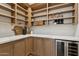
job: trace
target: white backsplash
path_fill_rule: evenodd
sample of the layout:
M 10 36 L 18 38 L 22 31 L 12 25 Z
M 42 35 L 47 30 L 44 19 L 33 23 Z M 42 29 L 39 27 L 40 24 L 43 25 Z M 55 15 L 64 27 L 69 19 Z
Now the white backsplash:
M 33 34 L 42 34 L 53 35 L 57 35 L 70 36 L 75 36 L 76 26 L 77 25 L 65 24 L 64 25 L 60 24 L 56 25 L 58 24 L 55 25 L 55 24 L 52 25 L 45 26 L 41 26 L 33 27 L 32 30 Z

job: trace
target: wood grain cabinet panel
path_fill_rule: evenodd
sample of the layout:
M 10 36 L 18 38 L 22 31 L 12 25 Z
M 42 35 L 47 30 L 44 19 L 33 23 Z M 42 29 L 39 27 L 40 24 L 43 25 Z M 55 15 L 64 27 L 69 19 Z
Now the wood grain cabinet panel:
M 26 46 L 25 41 L 26 43 L 25 39 L 20 39 L 22 40 L 15 41 L 14 44 L 14 56 L 24 56 L 25 54 L 25 44 Z
M 26 39 L 26 48 L 25 46 L 26 50 L 26 55 L 29 55 L 30 51 L 29 48 L 30 50 L 29 45 L 29 39 Z
M 33 47 L 34 55 L 39 56 L 43 56 L 44 54 L 44 49 L 43 45 L 44 47 L 43 43 L 43 39 L 41 38 L 33 38 L 34 42 L 33 41 L 34 45 L 34 49 Z
M 0 44 L 0 56 L 9 56 L 13 55 L 13 47 L 12 43 L 7 43 L 5 44 Z
M 33 49 L 34 55 L 41 56 L 55 56 L 56 54 L 55 45 L 56 47 L 55 42 L 55 40 L 50 39 L 46 38 L 33 38 L 34 42 L 33 41 L 34 44 Z
M 24 55 L 28 56 L 30 55 L 39 56 L 55 56 L 56 54 L 56 45 L 55 40 L 46 38 L 34 37 L 30 37 L 28 38 L 19 40 L 8 43 L 4 44 L 0 44 L 0 56 L 8 56 L 12 55 L 17 56 L 26 56 Z
M 27 38 L 26 41 L 26 55 L 32 55 L 33 45 L 33 39 L 30 37 L 31 38 Z
M 56 47 L 55 40 L 49 39 L 43 39 L 44 41 L 44 55 L 47 56 L 55 56 L 56 54 Z

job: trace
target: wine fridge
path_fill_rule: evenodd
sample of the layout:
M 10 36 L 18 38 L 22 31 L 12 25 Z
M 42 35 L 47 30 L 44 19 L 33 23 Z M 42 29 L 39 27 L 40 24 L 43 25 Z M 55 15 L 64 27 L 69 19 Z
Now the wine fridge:
M 78 56 L 79 54 L 79 42 L 73 41 L 68 41 L 60 40 L 56 40 L 56 55 L 59 56 Z

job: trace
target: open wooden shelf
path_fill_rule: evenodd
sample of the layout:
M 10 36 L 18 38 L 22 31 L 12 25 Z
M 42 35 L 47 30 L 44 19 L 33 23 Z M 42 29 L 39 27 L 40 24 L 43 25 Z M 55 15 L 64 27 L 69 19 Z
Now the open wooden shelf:
M 27 15 L 20 13 L 22 12 L 18 12 L 16 13 L 24 17 L 29 17 Z
M 53 18 L 47 19 L 49 20 L 60 19 L 70 19 L 75 17 L 76 16 L 71 16 L 69 17 L 65 17 Z
M 17 20 L 25 22 L 26 21 L 18 18 Z
M 36 22 L 36 19 L 34 18 L 38 18 L 37 19 L 42 20 L 43 19 L 43 20 L 48 22 L 56 19 L 65 19 L 63 20 L 69 19 L 71 21 L 72 19 L 72 24 L 77 24 L 78 22 L 77 17 L 78 19 L 78 13 L 77 15 L 78 12 L 77 7 L 78 9 L 77 5 L 79 4 L 73 3 L 63 3 L 54 5 L 52 4 L 50 7 L 48 3 L 46 8 L 41 8 L 43 9 L 36 10 L 31 13 L 33 14 L 32 18 L 35 19 Z M 68 13 L 73 15 L 71 16 L 72 15 L 66 16 L 64 15 L 67 14 L 65 15 L 69 14 Z M 57 15 L 57 18 L 53 16 L 56 15 Z M 54 10 L 58 10 L 60 11 L 55 11 L 54 13 Z M 46 14 L 45 14 L 41 12 L 46 12 Z M 42 17 L 45 17 L 44 20 Z M 39 13 L 38 14 L 38 15 L 35 14 Z M 61 14 L 61 18 L 60 16 Z M 35 15 L 35 16 L 34 17 L 34 15 Z M 38 21 L 39 20 L 37 20 L 37 21 Z M 33 20 L 33 22 L 34 22 L 34 21 Z
M 56 14 L 65 13 L 74 11 L 74 9 L 69 9 L 71 10 L 67 10 L 58 12 L 52 13 L 48 13 L 48 14 L 49 15 L 54 14 Z M 47 14 L 43 14 L 41 15 L 33 16 L 33 18 L 38 17 L 48 16 Z
M 17 4 L 17 8 L 21 9 L 23 11 L 28 13 L 28 11 L 22 7 Z
M 32 16 L 33 18 L 38 17 L 48 16 L 46 15 L 48 14 L 41 14 L 43 15 Z
M 57 18 L 53 18 L 47 19 L 49 20 L 44 19 L 44 21 L 52 20 L 59 19 L 68 19 L 75 18 L 75 16 L 70 16 L 72 17 L 63 17 Z M 39 20 L 34 20 L 37 21 L 41 21 Z M 33 22 L 34 22 L 34 21 L 33 20 Z
M 32 12 L 33 13 L 35 13 L 47 10 L 47 8 L 42 8 L 44 9 L 40 9 Z
M 6 19 L 1 19 L 6 21 L 2 21 L 2 22 L 7 22 L 7 23 L 10 23 L 10 25 L 15 27 L 16 25 L 15 24 L 18 24 L 17 26 L 23 27 L 26 26 L 30 28 L 31 27 L 31 17 L 32 15 L 31 15 L 31 8 L 30 7 L 26 7 L 26 5 L 22 3 L 19 3 L 19 4 L 18 3 L 0 3 L 0 8 L 2 9 L 0 10 L 0 15 L 2 18 L 6 18 Z M 22 26 L 18 25 L 21 24 Z M 20 17 L 18 17 L 19 15 Z M 29 33 L 30 33 L 30 30 Z M 7 20 L 7 21 L 6 20 Z M 15 29 L 15 28 L 14 29 Z M 19 29 L 20 30 L 20 29 Z
M 37 10 L 36 10 L 31 13 L 35 13 L 44 11 L 48 9 L 52 9 L 65 7 L 67 6 L 71 6 L 73 4 L 67 3 L 65 4 L 60 4 L 53 6 L 47 7 L 49 8 L 44 8 Z
M 48 9 L 52 9 L 59 8 L 70 6 L 73 4 L 68 3 L 64 3 L 66 4 L 60 4 L 53 6 L 48 7 Z
M 48 15 L 53 14 L 55 14 L 66 13 L 74 11 L 76 9 L 69 9 L 71 10 L 67 10 L 58 12 L 52 13 L 48 13 Z
M 0 13 L 0 16 L 2 16 L 10 18 L 16 18 L 12 16 L 6 14 Z
M 0 8 L 2 8 L 8 11 L 15 11 L 15 10 L 7 6 L 0 3 Z

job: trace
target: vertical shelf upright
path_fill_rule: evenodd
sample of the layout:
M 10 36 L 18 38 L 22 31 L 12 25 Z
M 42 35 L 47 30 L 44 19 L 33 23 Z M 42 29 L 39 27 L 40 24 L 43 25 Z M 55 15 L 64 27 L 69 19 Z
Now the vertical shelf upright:
M 31 33 L 31 29 L 32 23 L 31 25 L 32 20 L 31 17 L 32 19 L 31 8 L 29 6 L 28 11 L 28 25 L 27 26 L 29 30 L 28 33 L 29 34 Z
M 26 16 L 25 18 L 25 26 L 27 26 L 28 22 L 28 18 Z M 26 11 L 25 14 L 26 15 L 27 15 Z
M 77 24 L 78 22 L 78 3 L 75 3 L 74 6 L 75 11 L 74 12 L 75 20 L 74 18 L 74 23 Z
M 17 10 L 17 4 L 11 4 L 11 8 L 15 10 L 16 11 L 12 11 L 11 13 L 11 17 L 12 16 L 15 18 L 11 18 L 11 22 L 12 24 L 16 24 L 17 18 L 17 12 L 16 14 Z
M 48 2 L 47 5 L 47 26 L 49 24 L 48 17 Z

